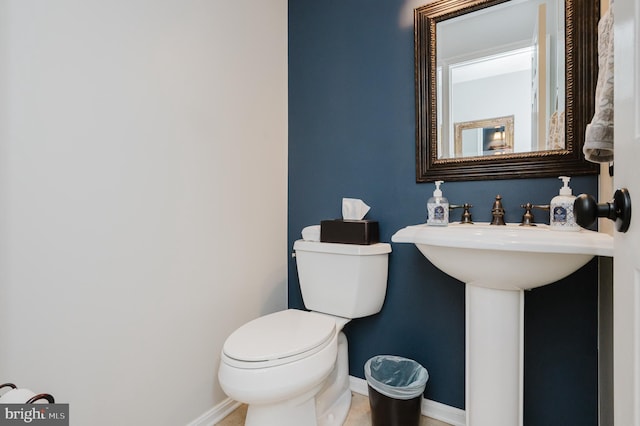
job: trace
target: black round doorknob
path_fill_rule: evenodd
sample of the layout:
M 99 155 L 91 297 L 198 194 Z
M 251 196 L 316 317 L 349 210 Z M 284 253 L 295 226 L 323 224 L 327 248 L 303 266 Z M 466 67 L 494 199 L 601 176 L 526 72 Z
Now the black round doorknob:
M 615 222 L 616 229 L 620 232 L 626 232 L 629 228 L 631 216 L 631 201 L 629 191 L 625 188 L 616 190 L 614 197 L 610 202 L 598 204 L 593 196 L 586 194 L 579 195 L 574 202 L 574 213 L 576 221 L 579 225 L 586 228 L 592 225 L 598 217 L 605 217 Z

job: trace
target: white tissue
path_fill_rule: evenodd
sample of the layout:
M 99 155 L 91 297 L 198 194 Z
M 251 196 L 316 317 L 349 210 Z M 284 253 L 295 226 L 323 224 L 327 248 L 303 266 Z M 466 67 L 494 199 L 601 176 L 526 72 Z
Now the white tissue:
M 12 389 L 7 392 L 0 397 L 0 404 L 11 403 L 15 403 L 24 404 L 31 398 L 37 394 L 28 389 L 24 388 L 18 389 Z
M 308 226 L 302 229 L 302 236 L 303 240 L 308 241 L 320 241 L 320 225 L 311 225 L 313 226 Z
M 343 198 L 342 203 L 342 213 L 343 219 L 350 220 L 360 220 L 364 218 L 367 213 L 371 208 L 360 199 L 348 198 Z

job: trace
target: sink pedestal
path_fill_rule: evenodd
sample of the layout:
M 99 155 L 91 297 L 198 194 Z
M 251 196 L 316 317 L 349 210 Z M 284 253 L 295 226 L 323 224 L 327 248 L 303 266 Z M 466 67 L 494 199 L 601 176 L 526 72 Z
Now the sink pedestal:
M 465 355 L 465 403 L 467 426 L 520 426 L 524 423 L 522 419 L 523 407 L 524 292 L 490 289 L 466 284 Z

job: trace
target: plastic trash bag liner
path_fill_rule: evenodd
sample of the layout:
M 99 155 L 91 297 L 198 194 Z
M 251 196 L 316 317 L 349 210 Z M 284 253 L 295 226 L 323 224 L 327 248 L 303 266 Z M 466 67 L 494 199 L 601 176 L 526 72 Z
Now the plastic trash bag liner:
M 391 398 L 407 400 L 421 395 L 424 391 L 429 376 L 427 370 L 417 362 L 403 357 L 388 355 L 379 355 L 368 360 L 365 364 L 365 376 L 368 383 L 371 387 L 380 393 Z

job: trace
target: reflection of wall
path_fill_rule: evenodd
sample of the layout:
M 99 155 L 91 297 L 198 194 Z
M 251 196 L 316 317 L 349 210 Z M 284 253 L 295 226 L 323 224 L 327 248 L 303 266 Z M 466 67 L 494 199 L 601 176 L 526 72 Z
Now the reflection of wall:
M 546 80 L 542 82 L 541 100 L 545 107 L 539 109 L 546 119 L 534 133 L 540 133 L 543 146 L 547 132 L 546 125 L 548 118 L 556 109 L 556 103 L 560 111 L 564 110 L 564 44 L 564 12 L 560 6 L 564 3 L 559 0 L 530 0 L 522 2 L 507 2 L 491 8 L 491 12 L 477 12 L 471 17 L 465 16 L 441 22 L 437 24 L 438 59 L 439 63 L 456 63 L 460 57 L 469 58 L 478 52 L 495 53 L 511 50 L 514 45 L 527 45 L 536 44 L 538 39 L 542 41 L 545 52 L 541 52 L 546 62 L 538 74 Z M 527 82 L 527 87 L 531 87 L 531 82 Z M 537 30 L 543 30 L 541 35 Z M 542 10 L 542 16 L 538 15 Z
M 456 107 L 452 119 L 452 123 L 480 120 L 504 116 L 514 115 L 514 152 L 525 152 L 530 150 L 531 144 L 531 106 L 530 73 L 526 71 L 521 72 L 504 74 L 496 77 L 491 77 L 455 84 L 452 89 L 452 102 Z

